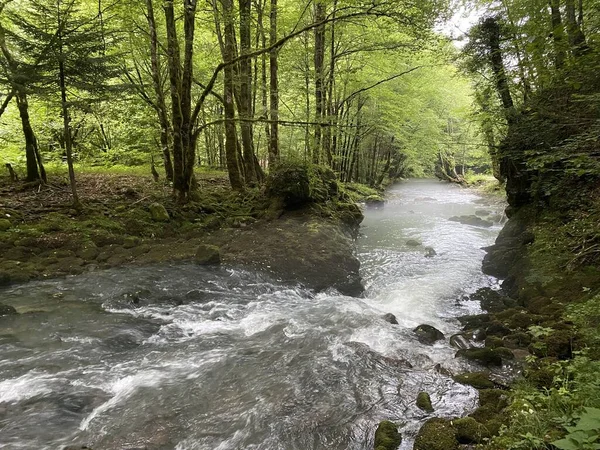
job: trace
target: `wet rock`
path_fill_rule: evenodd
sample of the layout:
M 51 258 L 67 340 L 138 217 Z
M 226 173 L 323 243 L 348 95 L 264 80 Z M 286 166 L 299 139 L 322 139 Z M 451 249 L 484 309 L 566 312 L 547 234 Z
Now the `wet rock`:
M 425 252 L 424 256 L 427 257 L 433 257 L 437 255 L 437 252 L 431 247 L 425 247 Z
M 450 345 L 457 349 L 465 349 L 472 348 L 473 346 L 469 340 L 462 334 L 455 334 L 450 337 Z
M 483 217 L 488 216 L 492 213 L 488 210 L 479 209 L 475 211 L 475 215 Z
M 449 421 L 441 418 L 435 418 L 427 420 L 419 431 L 415 440 L 413 450 L 458 450 L 458 442 L 456 438 L 456 434 L 454 429 Z
M 433 326 L 425 324 L 421 324 L 413 330 L 416 335 L 418 340 L 422 343 L 428 345 L 433 345 L 436 341 L 444 339 L 444 334 Z
M 134 236 L 129 236 L 124 239 L 123 246 L 126 249 L 130 249 L 138 245 L 141 241 L 142 240 L 138 237 Z
M 476 362 L 485 366 L 495 366 L 499 367 L 502 366 L 503 359 L 508 357 L 506 352 L 500 348 L 496 349 L 486 348 L 472 348 L 468 349 L 464 349 L 460 350 L 456 353 L 456 357 L 462 357 L 468 360 Z M 506 350 L 512 355 L 508 349 L 504 349 Z
M 514 307 L 516 303 L 515 301 L 504 295 L 500 292 L 489 288 L 481 288 L 470 296 L 470 300 L 479 301 L 483 310 L 491 312 L 496 312 L 501 311 L 507 308 Z
M 221 261 L 220 250 L 217 246 L 202 244 L 197 248 L 194 260 L 197 264 L 202 265 L 218 265 Z
M 489 378 L 488 374 L 485 372 L 468 372 L 453 376 L 455 382 L 471 386 L 477 389 L 493 389 L 495 386 L 493 382 Z
M 492 317 L 488 314 L 480 314 L 476 315 L 468 315 L 459 317 L 458 319 L 464 327 L 465 330 L 481 328 L 490 323 Z
M 449 218 L 450 221 L 458 222 L 462 224 L 480 227 L 489 227 L 493 226 L 493 222 L 488 221 L 481 218 L 475 215 L 465 215 L 463 216 L 454 216 Z
M 421 242 L 415 239 L 410 239 L 406 241 L 406 245 L 408 246 L 415 247 L 421 246 L 422 244 Z
M 424 411 L 428 413 L 430 413 L 434 411 L 431 400 L 430 396 L 427 392 L 423 392 L 423 391 L 418 393 L 417 397 L 416 402 L 417 407 Z
M 16 315 L 18 314 L 15 308 L 9 305 L 7 305 L 0 303 L 0 316 Z
M 385 321 L 391 324 L 397 325 L 398 323 L 397 319 L 394 314 L 388 313 L 387 313 L 382 316 L 382 317 Z
M 480 423 L 472 417 L 461 418 L 452 420 L 452 425 L 456 432 L 456 438 L 460 444 L 476 444 L 482 442 L 484 439 L 489 438 L 489 433 L 485 426 Z
M 77 445 L 69 445 L 62 448 L 62 450 L 92 450 L 92 448 L 87 446 L 88 445 L 75 444 Z
M 439 364 L 440 363 L 436 364 L 435 363 L 434 370 L 435 372 L 441 375 L 447 376 L 448 377 L 452 377 L 452 373 L 447 369 Z
M 495 336 L 490 336 L 486 338 L 485 343 L 485 347 L 490 348 L 495 348 L 504 347 L 504 342 L 502 338 Z
M 90 260 L 94 260 L 99 255 L 99 251 L 95 244 L 91 243 L 87 244 L 81 248 L 76 253 L 78 257 L 88 261 Z
M 149 210 L 152 220 L 156 222 L 168 222 L 170 219 L 169 215 L 166 209 L 162 204 L 156 202 L 149 205 Z
M 12 222 L 11 224 L 10 220 L 6 219 L 2 218 L 4 219 L 0 219 L 0 232 L 4 232 L 9 230 L 12 226 Z
M 378 426 L 375 433 L 374 444 L 374 450 L 396 450 L 400 446 L 402 439 L 397 427 L 393 422 L 387 421 L 382 421 Z
M 487 335 L 505 336 L 511 333 L 511 330 L 499 321 L 494 321 L 490 323 L 489 323 L 485 328 Z

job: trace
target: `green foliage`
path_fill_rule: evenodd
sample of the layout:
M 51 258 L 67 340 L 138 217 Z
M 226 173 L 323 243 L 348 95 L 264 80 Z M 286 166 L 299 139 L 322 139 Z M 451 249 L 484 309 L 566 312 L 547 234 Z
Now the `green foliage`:
M 573 426 L 565 427 L 568 433 L 564 438 L 551 443 L 560 450 L 595 450 L 600 449 L 600 409 L 587 407 L 580 413 L 573 416 L 577 423 Z

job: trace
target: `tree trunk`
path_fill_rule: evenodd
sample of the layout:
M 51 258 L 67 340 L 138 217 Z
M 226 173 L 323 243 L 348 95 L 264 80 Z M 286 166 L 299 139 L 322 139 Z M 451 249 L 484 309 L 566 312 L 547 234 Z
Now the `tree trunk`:
M 327 89 L 327 96 L 323 102 L 326 106 L 323 111 L 327 116 L 327 123 L 328 125 L 324 131 L 323 142 L 323 150 L 329 166 L 332 167 L 332 151 L 331 146 L 332 132 L 333 122 L 332 124 L 333 112 L 333 94 L 335 79 L 335 16 L 337 8 L 337 0 L 334 0 L 332 18 L 334 20 L 331 24 L 330 43 L 330 59 Z
M 323 90 L 324 72 L 325 36 L 325 25 L 320 25 L 315 28 L 315 42 L 314 57 L 315 79 L 315 138 L 313 152 L 313 161 L 316 165 L 320 162 L 322 149 L 322 128 L 321 124 L 324 116 L 324 92 Z M 314 7 L 314 21 L 318 23 L 325 19 L 325 6 L 321 0 L 317 0 Z
M 225 128 L 225 154 L 230 183 L 233 189 L 240 190 L 244 187 L 243 177 L 241 171 L 237 154 L 237 137 L 235 120 L 234 91 L 234 66 L 230 64 L 224 68 L 224 106 Z M 221 0 L 223 8 L 224 26 L 224 33 L 223 56 L 224 62 L 230 62 L 235 56 L 235 34 L 233 22 L 233 5 L 232 0 Z
M 561 69 L 564 65 L 565 58 L 566 58 L 564 42 L 564 33 L 561 16 L 560 7 L 560 0 L 549 0 L 551 11 L 551 18 L 552 34 L 554 46 L 555 64 L 557 69 Z
M 160 128 L 160 140 L 164 166 L 166 177 L 168 181 L 173 181 L 173 164 L 171 158 L 171 153 L 169 147 L 169 125 L 166 104 L 162 88 L 160 63 L 158 51 L 158 40 L 153 5 L 153 0 L 146 0 L 147 14 L 147 20 L 149 29 L 151 64 L 151 75 L 156 98 L 156 107 Z
M 567 31 L 570 46 L 574 56 L 579 56 L 587 50 L 587 46 L 585 37 L 579 24 L 576 17 L 575 0 L 565 0 L 565 4 Z
M 278 109 L 279 103 L 278 80 L 278 49 L 274 48 L 270 51 L 269 58 L 270 82 L 270 120 L 271 120 L 269 136 L 269 166 L 272 167 L 279 161 L 279 149 L 278 122 L 279 118 Z M 277 41 L 277 25 L 278 7 L 277 0 L 271 0 L 270 5 L 270 24 L 269 43 L 272 47 Z
M 515 120 L 515 113 L 514 106 L 507 79 L 500 47 L 500 28 L 495 18 L 489 18 L 484 21 L 484 26 L 488 40 L 488 46 L 491 66 L 493 71 L 496 83 L 496 88 L 503 105 L 507 122 L 510 124 Z
M 79 209 L 82 207 L 78 196 L 75 176 L 73 164 L 72 149 L 72 141 L 69 110 L 67 100 L 67 96 L 65 76 L 65 70 L 63 57 L 62 24 L 62 19 L 60 16 L 60 4 L 59 2 L 58 11 L 58 31 L 59 59 L 58 63 L 59 67 L 59 85 L 61 97 L 61 106 L 63 118 L 63 133 L 65 141 L 65 146 L 70 183 L 73 199 L 73 204 L 74 208 Z
M 243 159 L 245 170 L 246 183 L 251 184 L 255 184 L 259 180 L 259 176 L 255 162 L 254 144 L 253 135 L 253 127 L 251 122 L 252 104 L 252 62 L 250 58 L 243 58 L 239 64 L 239 88 L 240 96 L 238 104 L 240 120 L 242 118 L 240 125 L 242 141 Z M 251 48 L 251 0 L 239 0 L 239 17 L 240 55 L 247 54 Z
M 26 94 L 18 92 L 16 96 L 17 104 L 19 111 L 25 142 L 26 163 L 27 173 L 25 181 L 30 182 L 41 180 L 45 181 L 40 172 L 40 165 L 44 167 L 38 159 L 37 140 L 31 124 L 28 109 L 28 102 Z

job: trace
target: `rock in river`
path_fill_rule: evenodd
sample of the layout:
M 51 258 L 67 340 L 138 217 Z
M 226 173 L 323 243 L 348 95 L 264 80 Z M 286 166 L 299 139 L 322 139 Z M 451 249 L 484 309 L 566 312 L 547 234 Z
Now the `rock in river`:
M 462 216 L 454 216 L 449 218 L 450 221 L 458 222 L 464 224 L 473 226 L 484 227 L 489 227 L 493 226 L 493 222 L 488 221 L 480 218 L 475 215 L 466 215 Z
M 433 326 L 425 324 L 421 324 L 413 330 L 416 335 L 418 340 L 423 344 L 432 345 L 438 340 L 444 339 L 444 334 Z

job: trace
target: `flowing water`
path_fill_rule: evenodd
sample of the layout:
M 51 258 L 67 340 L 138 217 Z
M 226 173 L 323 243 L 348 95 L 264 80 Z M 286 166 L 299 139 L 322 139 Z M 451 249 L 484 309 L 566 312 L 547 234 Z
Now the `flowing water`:
M 372 449 L 374 429 L 381 419 L 397 420 L 405 437 L 401 449 L 411 449 L 415 433 L 428 416 L 414 405 L 418 391 L 430 392 L 437 416 L 449 417 L 464 414 L 475 407 L 477 392 L 434 370 L 437 363 L 453 372 L 465 369 L 467 364 L 455 358 L 447 339 L 430 346 L 419 344 L 411 330 L 422 322 L 434 325 L 449 336 L 460 329 L 455 316 L 478 311 L 478 305 L 464 299 L 465 294 L 495 282 L 481 273 L 482 247 L 492 243 L 501 227 L 480 228 L 449 221 L 450 216 L 470 214 L 482 208 L 497 212 L 500 206 L 491 206 L 471 191 L 436 181 L 411 181 L 394 186 L 384 207 L 367 210 L 357 245 L 366 291 L 365 298 L 349 298 L 333 292 L 314 294 L 300 287 L 280 285 L 263 275 L 232 268 L 208 269 L 186 264 L 118 269 L 56 280 L 29 283 L 0 291 L 1 301 L 15 306 L 22 315 L 0 318 L 0 449 L 55 449 L 71 443 L 86 444 L 95 449 L 298 449 Z M 437 256 L 425 258 L 425 248 L 406 246 L 407 239 L 416 239 L 435 249 Z M 384 313 L 393 313 L 400 323 L 394 326 L 381 318 Z

